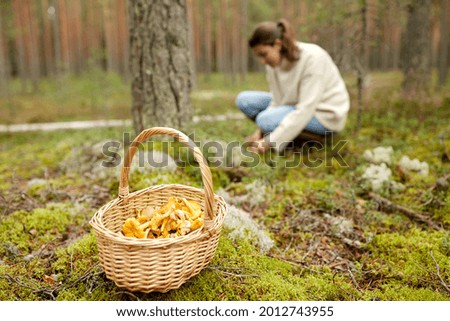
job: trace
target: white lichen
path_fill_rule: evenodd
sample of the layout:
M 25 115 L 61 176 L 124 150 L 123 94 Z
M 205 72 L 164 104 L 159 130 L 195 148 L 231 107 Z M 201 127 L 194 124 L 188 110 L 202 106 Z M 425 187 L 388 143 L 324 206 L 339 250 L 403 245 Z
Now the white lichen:
M 231 204 L 233 204 L 233 197 L 226 191 L 222 188 L 219 188 L 216 192 L 217 195 L 222 197 L 226 203 Z
M 343 237 L 343 236 L 352 234 L 353 230 L 353 222 L 350 220 L 344 217 L 340 216 L 332 216 L 328 214 L 324 214 L 325 217 L 327 221 L 331 227 L 332 234 L 338 237 Z
M 391 164 L 392 160 L 392 157 L 393 149 L 390 145 L 389 147 L 384 147 L 380 146 L 370 150 L 366 150 L 363 154 L 364 159 L 369 162 L 376 164 L 386 163 L 387 164 Z
M 265 202 L 265 196 L 267 192 L 267 184 L 263 181 L 258 179 L 250 183 L 245 185 L 246 193 L 240 195 L 230 196 L 229 193 L 222 189 L 218 190 L 217 194 L 223 197 L 226 202 L 230 204 L 233 204 L 238 206 L 243 203 L 246 203 L 252 207 L 258 206 Z
M 261 204 L 265 201 L 265 197 L 267 189 L 267 186 L 265 182 L 257 179 L 251 183 L 245 186 L 247 191 L 246 197 L 246 201 L 252 206 L 256 206 Z
M 231 205 L 227 214 L 224 221 L 224 226 L 232 231 L 228 235 L 229 239 L 235 242 L 243 239 L 247 239 L 253 244 L 259 247 L 261 253 L 264 253 L 270 250 L 274 245 L 274 241 L 268 236 L 267 232 L 256 223 L 251 217 L 249 213 L 242 210 L 232 205 Z
M 390 188 L 392 191 L 393 192 L 400 192 L 405 190 L 405 186 L 401 183 L 394 181 L 391 180 L 390 183 Z
M 367 183 L 368 183 L 369 187 L 372 191 L 376 192 L 380 191 L 384 187 L 389 186 L 390 181 L 392 173 L 391 169 L 387 167 L 386 163 L 381 163 L 380 165 L 372 164 L 366 169 L 361 178 Z
M 30 189 L 34 188 L 35 187 L 40 187 L 45 186 L 49 184 L 49 181 L 45 179 L 39 178 L 33 178 L 27 182 L 27 188 Z
M 420 162 L 417 158 L 413 159 L 411 159 L 407 156 L 403 156 L 400 160 L 398 164 L 403 170 L 412 171 L 417 173 L 420 175 L 424 176 L 428 176 L 429 172 L 429 167 L 428 163 L 424 162 Z

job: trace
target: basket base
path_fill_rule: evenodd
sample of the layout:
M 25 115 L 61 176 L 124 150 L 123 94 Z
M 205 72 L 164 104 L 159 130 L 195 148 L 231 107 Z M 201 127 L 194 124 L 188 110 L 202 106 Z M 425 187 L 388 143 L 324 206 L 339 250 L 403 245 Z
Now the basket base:
M 141 259 L 143 250 L 139 248 L 133 247 L 119 251 L 117 245 L 114 246 L 114 253 L 122 253 L 124 254 L 114 258 L 108 258 L 106 254 L 111 252 L 111 248 L 105 252 L 102 249 L 104 245 L 100 239 L 98 241 L 101 267 L 105 273 L 107 278 L 111 280 L 119 287 L 124 288 L 132 292 L 140 292 L 144 293 L 157 292 L 164 293 L 178 288 L 190 279 L 200 273 L 202 269 L 210 263 L 214 256 L 218 243 L 220 231 L 217 231 L 217 233 L 208 238 L 206 236 L 202 239 L 189 244 L 185 244 L 158 249 L 147 249 L 145 257 Z M 135 251 L 137 255 L 132 255 Z

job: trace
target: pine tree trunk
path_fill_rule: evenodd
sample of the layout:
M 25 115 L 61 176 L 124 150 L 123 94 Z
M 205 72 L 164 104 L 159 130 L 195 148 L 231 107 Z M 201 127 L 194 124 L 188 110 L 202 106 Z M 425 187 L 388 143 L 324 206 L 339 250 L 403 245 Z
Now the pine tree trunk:
M 217 19 L 215 19 L 215 49 L 216 71 L 219 72 L 224 72 L 223 53 L 223 42 L 222 37 L 224 37 L 224 33 L 222 31 L 222 14 L 220 14 L 221 10 L 218 10 L 219 14 L 217 15 Z
M 6 44 L 7 44 L 5 35 L 3 31 L 4 30 L 2 13 L 0 10 L 0 96 L 6 96 L 8 92 L 9 70 L 7 66 L 8 62 L 7 57 L 7 48 Z
M 54 74 L 54 64 L 52 63 L 54 59 L 53 55 L 52 46 L 52 40 L 51 27 L 48 10 L 49 6 L 48 0 L 41 0 L 41 9 L 40 11 L 42 15 L 43 33 L 43 64 L 45 68 L 45 72 L 43 73 L 47 76 L 50 76 Z
M 26 5 L 28 20 L 27 18 L 28 25 L 29 43 L 29 53 L 30 57 L 29 61 L 30 65 L 31 77 L 33 85 L 33 89 L 36 93 L 37 89 L 38 81 L 41 75 L 40 66 L 39 40 L 38 27 L 36 12 L 36 2 L 32 1 L 29 1 L 27 7 Z
M 58 0 L 58 8 L 59 14 L 57 13 L 60 34 L 59 35 L 60 39 L 61 55 L 61 67 L 63 72 L 71 72 L 72 70 L 69 34 L 68 25 L 68 21 L 66 5 L 66 0 Z
M 126 15 L 126 0 L 118 0 L 117 3 L 116 14 L 118 19 L 117 23 L 118 33 L 118 44 L 119 60 L 120 72 L 124 79 L 129 79 L 128 65 L 129 57 L 127 42 L 128 36 L 128 29 Z
M 157 126 L 166 126 L 183 130 L 191 116 L 191 104 L 189 94 L 191 86 L 191 73 L 189 57 L 187 10 L 185 1 L 167 0 L 163 1 L 157 0 L 152 1 L 146 0 L 129 0 L 130 64 L 132 86 L 132 103 L 133 123 L 135 131 L 139 132 L 147 128 Z
M 230 50 L 231 48 L 230 57 L 230 74 L 232 83 L 236 83 L 239 63 L 240 48 L 239 35 L 239 27 L 240 29 L 239 20 L 239 4 L 237 0 L 231 1 L 231 12 L 232 14 L 230 24 L 231 22 L 230 43 Z
M 367 18 L 368 8 L 366 0 L 362 0 L 360 9 L 361 15 L 361 36 L 359 40 L 359 48 L 357 70 L 357 107 L 357 124 L 356 129 L 359 130 L 362 126 L 362 119 L 364 107 L 364 87 L 366 79 L 368 67 L 368 58 L 367 54 L 368 42 L 367 40 L 368 36 L 368 31 Z
M 440 29 L 440 40 L 439 65 L 439 69 L 438 86 L 444 86 L 446 82 L 447 78 L 448 70 L 448 45 L 449 47 L 448 38 L 448 24 L 449 4 L 449 0 L 441 0 L 441 6 Z
M 60 22 L 59 15 L 60 13 L 59 0 L 51 0 L 52 7 L 55 9 L 55 14 L 51 17 L 52 21 L 53 38 L 54 46 L 53 45 L 54 51 L 54 67 L 55 73 L 58 77 L 61 73 L 62 65 L 62 53 L 60 35 Z
M 187 10 L 188 30 L 188 37 L 190 62 L 191 66 L 190 65 L 191 71 L 191 89 L 195 89 L 197 86 L 197 75 L 198 69 L 196 68 L 197 64 L 194 45 L 195 40 L 194 31 L 195 33 L 194 26 L 194 21 L 193 17 L 194 11 L 193 0 L 187 0 L 187 7 L 186 12 Z
M 414 0 L 408 7 L 408 19 L 405 33 L 402 42 L 403 46 L 402 55 L 402 68 L 404 76 L 403 87 L 405 97 L 414 97 L 423 92 L 429 87 L 431 76 L 431 56 L 430 52 L 431 40 L 430 14 L 431 8 L 431 0 Z
M 21 85 L 22 91 L 26 91 L 27 87 L 28 80 L 28 76 L 26 68 L 26 59 L 24 39 L 24 35 L 22 23 L 22 8 L 18 0 L 14 0 L 12 3 L 13 13 L 15 38 L 16 54 L 14 57 L 17 68 L 18 75 L 21 80 Z
M 245 32 L 248 28 L 248 0 L 240 0 L 241 6 L 241 13 L 240 46 L 240 51 L 241 63 L 240 67 L 241 75 L 241 80 L 245 80 L 246 75 L 248 72 L 248 61 L 249 51 L 248 46 L 247 35 Z
M 73 34 L 72 39 L 73 44 L 72 45 L 73 55 L 74 61 L 73 59 L 74 68 L 76 73 L 81 73 L 85 66 L 83 56 L 83 45 L 84 39 L 82 39 L 82 31 L 83 27 L 82 14 L 82 3 L 79 1 L 73 1 L 71 4 L 71 15 L 72 15 L 70 27 L 71 33 Z
M 213 62 L 212 64 L 213 56 L 213 29 L 212 25 L 213 15 L 213 11 L 211 7 L 211 1 L 205 1 L 205 6 L 204 10 L 205 14 L 204 20 L 205 18 L 205 72 L 208 76 L 212 71 Z
M 86 12 L 86 28 L 84 29 L 86 42 L 87 42 L 86 54 L 88 61 L 88 67 L 96 68 L 101 66 L 101 57 L 100 55 L 102 27 L 102 4 L 97 1 L 87 1 L 86 4 L 87 5 Z

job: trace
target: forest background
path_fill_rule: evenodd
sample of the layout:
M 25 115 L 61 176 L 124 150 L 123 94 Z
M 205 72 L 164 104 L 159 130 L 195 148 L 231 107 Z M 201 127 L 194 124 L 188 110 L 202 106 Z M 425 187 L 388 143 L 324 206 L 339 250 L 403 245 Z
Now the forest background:
M 294 1 L 222 0 L 218 1 L 188 0 L 187 5 L 191 34 L 191 52 L 194 69 L 198 74 L 225 73 L 234 81 L 248 73 L 263 70 L 249 50 L 247 43 L 248 36 L 257 23 L 266 20 L 275 20 L 284 17 L 292 23 L 298 39 L 319 44 L 328 51 L 344 73 L 357 70 L 355 59 L 368 70 L 397 70 L 401 68 L 401 54 L 402 42 L 408 44 L 407 22 L 409 1 L 405 0 L 382 1 L 378 0 L 356 1 L 352 0 Z M 40 78 L 70 73 L 78 74 L 97 68 L 118 74 L 127 79 L 129 71 L 128 18 L 126 0 L 67 1 L 63 0 L 3 0 L 0 5 L 0 88 L 4 94 L 10 78 L 21 78 L 24 88 L 36 83 Z M 428 10 L 423 18 L 427 22 L 423 26 L 428 32 L 428 41 L 429 68 L 442 66 L 444 73 L 448 64 L 448 14 L 448 1 L 424 1 Z

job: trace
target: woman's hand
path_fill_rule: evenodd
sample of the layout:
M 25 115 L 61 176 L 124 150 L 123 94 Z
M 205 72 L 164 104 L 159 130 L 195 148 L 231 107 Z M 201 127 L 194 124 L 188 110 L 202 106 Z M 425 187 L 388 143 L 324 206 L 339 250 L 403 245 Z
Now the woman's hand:
M 254 152 L 260 154 L 267 152 L 271 147 L 271 145 L 263 139 L 260 139 L 256 141 L 248 148 L 249 151 Z
M 245 142 L 250 142 L 252 143 L 261 139 L 262 137 L 262 133 L 260 129 L 258 128 L 252 135 L 248 136 L 245 138 Z

